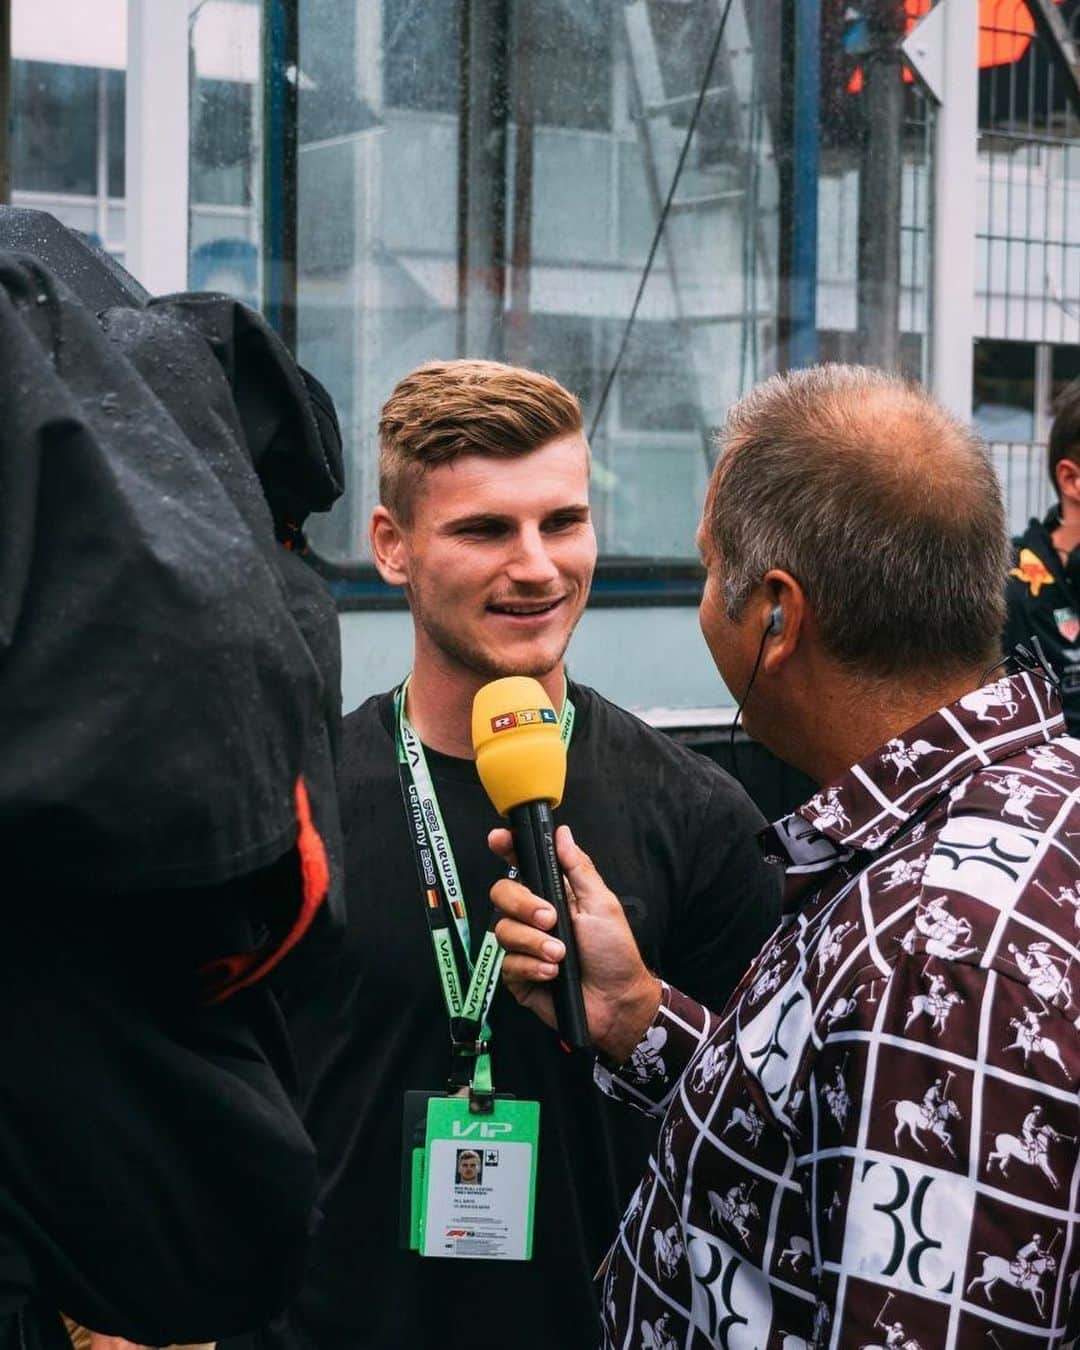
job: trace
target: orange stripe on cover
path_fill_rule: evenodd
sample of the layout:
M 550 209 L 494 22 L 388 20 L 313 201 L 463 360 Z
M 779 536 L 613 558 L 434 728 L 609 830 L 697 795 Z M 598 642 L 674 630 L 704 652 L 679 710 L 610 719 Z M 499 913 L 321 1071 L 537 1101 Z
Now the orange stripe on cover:
M 215 959 L 202 967 L 199 973 L 207 1004 L 219 1003 L 266 976 L 307 933 L 319 908 L 325 901 L 329 887 L 329 866 L 324 843 L 313 821 L 306 785 L 301 775 L 295 784 L 294 799 L 298 828 L 296 846 L 300 864 L 302 894 L 299 912 L 290 930 L 275 947 L 264 945 L 252 951 Z

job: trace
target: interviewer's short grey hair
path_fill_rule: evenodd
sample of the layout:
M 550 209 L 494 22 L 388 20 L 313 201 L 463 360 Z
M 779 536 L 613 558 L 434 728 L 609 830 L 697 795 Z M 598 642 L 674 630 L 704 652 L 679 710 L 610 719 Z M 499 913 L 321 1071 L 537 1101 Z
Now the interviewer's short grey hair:
M 873 368 L 829 364 L 772 377 L 731 407 L 720 440 L 721 457 L 710 485 L 702 526 L 707 563 L 719 566 L 728 616 L 737 621 L 751 592 L 773 567 L 789 572 L 804 587 L 825 650 L 853 671 L 879 677 L 953 672 L 997 659 L 1004 616 L 1003 591 L 1009 552 L 1000 486 L 981 440 L 918 386 Z

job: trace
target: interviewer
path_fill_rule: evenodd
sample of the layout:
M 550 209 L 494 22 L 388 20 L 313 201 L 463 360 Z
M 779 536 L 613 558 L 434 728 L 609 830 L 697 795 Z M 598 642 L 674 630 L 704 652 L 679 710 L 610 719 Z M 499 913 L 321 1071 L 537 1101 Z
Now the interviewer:
M 762 834 L 763 849 L 788 867 L 783 921 L 722 1012 L 711 1012 L 652 977 L 641 961 L 613 895 L 564 829 L 559 852 L 573 895 L 591 1035 L 608 1060 L 596 1073 L 601 1088 L 663 1118 L 657 1144 L 607 1259 L 603 1290 L 605 1345 L 624 1345 L 631 1333 L 647 1346 L 764 1344 L 1057 1345 L 1078 1329 L 1071 1297 L 1080 1265 L 1076 1226 L 1078 1011 L 1068 972 L 1076 967 L 1080 746 L 1063 738 L 1058 694 L 1040 668 L 995 672 L 1006 539 L 999 487 L 981 443 L 918 388 L 867 369 L 827 366 L 769 380 L 731 410 L 698 537 L 708 576 L 700 611 L 703 633 L 727 686 L 745 701 L 747 730 L 824 786 L 806 805 Z M 549 990 L 562 949 L 548 934 L 554 913 L 515 882 L 494 886 L 507 979 L 517 998 L 551 1021 Z

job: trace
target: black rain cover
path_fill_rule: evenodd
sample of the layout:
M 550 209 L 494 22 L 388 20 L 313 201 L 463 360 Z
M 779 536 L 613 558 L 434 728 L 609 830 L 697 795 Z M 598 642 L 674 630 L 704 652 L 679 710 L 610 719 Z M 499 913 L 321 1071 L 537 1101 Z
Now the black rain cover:
M 46 1323 L 58 1306 L 88 1326 L 145 1343 L 206 1340 L 257 1325 L 283 1305 L 302 1275 L 317 1183 L 313 1150 L 281 1086 L 290 1069 L 272 998 L 256 982 L 316 921 L 326 933 L 337 916 L 339 846 L 332 760 L 340 708 L 337 620 L 325 586 L 279 539 L 296 540 L 308 509 L 325 509 L 341 489 L 340 447 L 332 406 L 315 381 L 302 374 L 261 319 L 224 297 L 183 296 L 93 313 L 33 257 L 0 252 L 0 855 L 4 884 L 0 958 L 0 1332 L 30 1300 Z M 213 969 L 216 1007 L 194 997 L 193 970 Z
M 81 233 L 65 226 L 51 214 L 37 209 L 0 206 L 0 251 L 25 253 L 45 264 L 87 308 L 96 313 L 108 307 L 122 304 L 142 307 L 150 298 L 145 289 L 110 255 Z
M 0 255 L 0 720 L 0 854 L 17 877 L 38 884 L 74 884 L 109 891 L 214 884 L 270 863 L 295 844 L 297 830 L 293 792 L 323 710 L 323 680 L 289 607 L 275 554 L 280 548 L 223 369 L 184 312 L 184 299 L 148 310 L 116 309 L 107 316 L 112 338 L 43 266 L 24 256 Z

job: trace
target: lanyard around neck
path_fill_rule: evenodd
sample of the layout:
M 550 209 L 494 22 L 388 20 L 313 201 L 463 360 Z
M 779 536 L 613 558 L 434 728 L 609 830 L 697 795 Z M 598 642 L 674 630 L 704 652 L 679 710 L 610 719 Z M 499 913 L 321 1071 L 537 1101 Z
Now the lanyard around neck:
M 402 793 L 409 824 L 426 918 L 430 929 L 442 991 L 455 1043 L 480 1040 L 485 1046 L 491 1038 L 485 1020 L 497 985 L 503 954 L 489 926 L 473 962 L 469 921 L 461 878 L 423 746 L 404 710 L 409 676 L 394 695 L 397 756 Z M 571 739 L 575 713 L 567 693 L 564 697 L 559 723 L 561 740 L 567 746 Z M 462 969 L 469 982 L 463 992 Z M 457 952 L 451 933 L 452 927 L 457 936 Z

